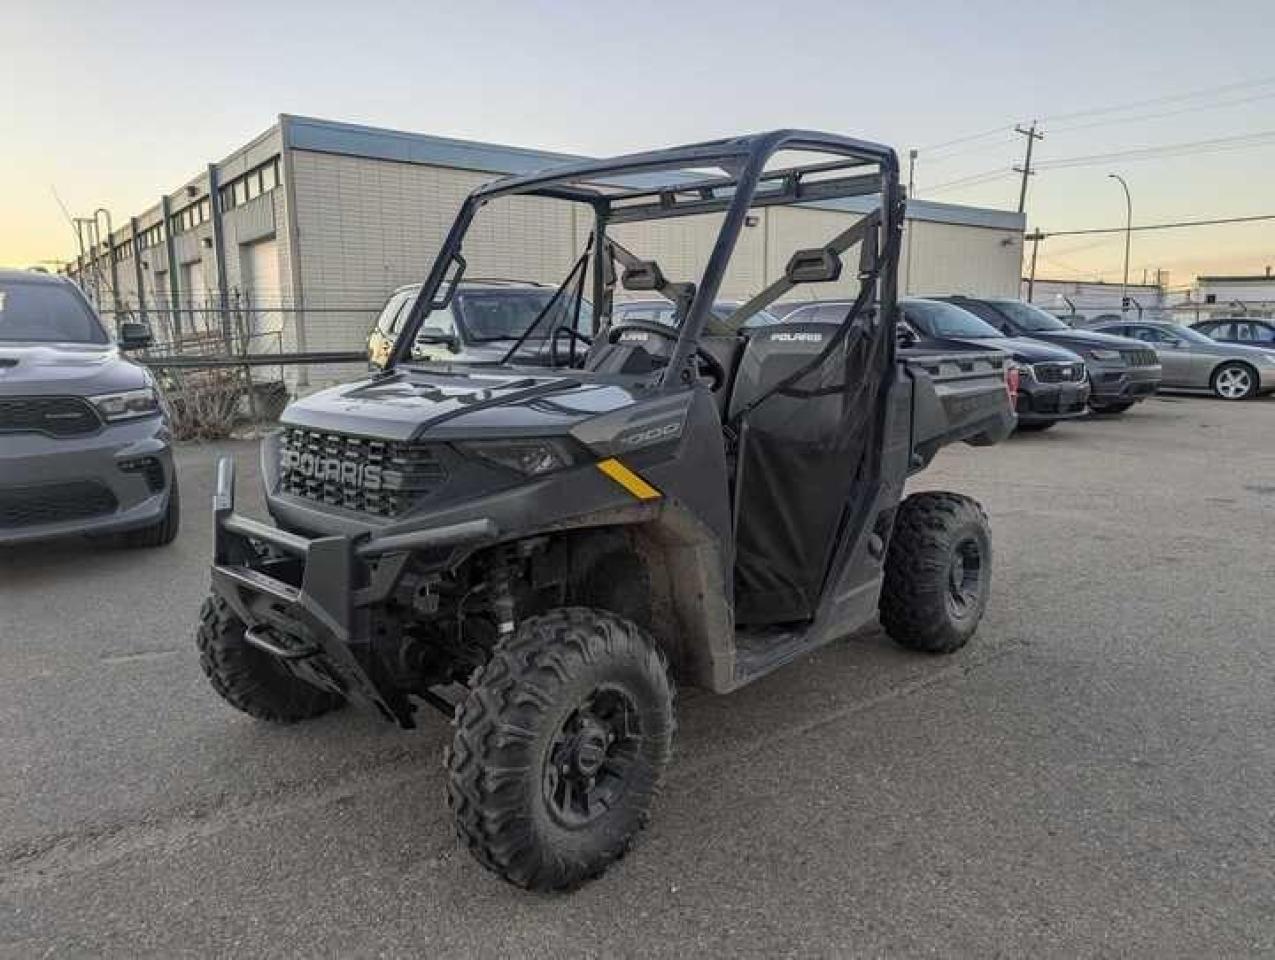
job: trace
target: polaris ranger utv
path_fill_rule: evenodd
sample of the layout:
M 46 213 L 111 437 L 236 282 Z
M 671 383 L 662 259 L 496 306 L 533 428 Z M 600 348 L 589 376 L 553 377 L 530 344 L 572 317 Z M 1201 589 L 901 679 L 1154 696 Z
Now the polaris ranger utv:
M 986 519 L 976 502 L 951 492 L 903 496 L 904 481 L 949 442 L 996 443 L 1014 427 L 1006 354 L 978 350 L 914 356 L 896 346 L 896 271 L 904 209 L 895 153 L 887 147 L 824 133 L 780 131 L 558 167 L 483 185 L 464 202 L 382 372 L 292 403 L 261 452 L 272 525 L 235 513 L 232 461 L 220 462 L 215 498 L 215 563 L 197 637 L 203 666 L 215 690 L 236 708 L 267 721 L 298 722 L 355 701 L 408 728 L 421 702 L 453 716 L 454 740 L 445 757 L 449 798 L 459 835 L 479 861 L 516 885 L 539 889 L 572 887 L 621 856 L 646 818 L 673 744 L 673 681 L 725 694 L 877 618 L 899 644 L 942 654 L 962 647 L 977 627 L 988 599 L 992 555 Z M 466 233 L 482 207 L 513 197 L 550 198 L 584 212 L 592 229 L 551 302 L 499 365 L 453 366 L 412 360 L 416 332 L 430 312 L 443 309 L 466 270 Z M 712 311 L 750 211 L 850 198 L 871 211 L 823 245 L 793 251 L 781 276 L 724 318 Z M 701 274 L 673 280 L 611 236 L 656 237 L 651 222 L 705 215 L 717 233 Z M 748 318 L 798 285 L 837 281 L 859 290 L 841 321 L 748 327 Z M 662 295 L 678 305 L 674 324 L 611 320 L 618 279 L 623 291 Z M 586 289 L 595 309 L 591 337 L 576 324 Z M 533 339 L 538 366 L 519 366 L 519 352 Z M 772 159 L 782 150 L 804 162 L 785 166 Z

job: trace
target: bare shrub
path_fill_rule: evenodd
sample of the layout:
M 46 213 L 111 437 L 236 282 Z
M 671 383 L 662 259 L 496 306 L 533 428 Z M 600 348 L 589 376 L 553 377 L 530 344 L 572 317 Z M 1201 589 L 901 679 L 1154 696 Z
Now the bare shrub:
M 180 440 L 217 440 L 227 438 L 238 421 L 242 419 L 247 399 L 247 387 L 236 371 L 228 368 L 188 372 L 172 371 L 163 384 L 164 392 L 170 410 L 174 437 Z

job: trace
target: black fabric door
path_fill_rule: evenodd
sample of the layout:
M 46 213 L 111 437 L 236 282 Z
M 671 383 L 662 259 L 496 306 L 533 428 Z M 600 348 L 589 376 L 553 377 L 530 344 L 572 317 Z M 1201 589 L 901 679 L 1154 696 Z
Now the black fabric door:
M 879 440 L 876 434 L 878 396 L 885 370 L 887 344 L 879 323 L 865 317 L 810 372 L 767 397 L 765 393 L 820 355 L 837 334 L 838 326 L 824 323 L 791 323 L 753 336 L 743 356 L 731 405 L 732 413 L 740 414 L 736 488 L 736 622 L 754 626 L 804 620 L 815 614 L 833 552 L 838 544 L 849 505 L 870 491 L 856 489 L 866 482 Z M 757 397 L 765 397 L 750 410 Z

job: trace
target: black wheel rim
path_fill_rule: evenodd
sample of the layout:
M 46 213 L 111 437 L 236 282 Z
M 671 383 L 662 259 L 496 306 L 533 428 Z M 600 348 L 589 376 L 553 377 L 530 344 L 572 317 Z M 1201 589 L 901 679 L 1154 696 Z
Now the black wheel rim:
M 637 759 L 640 741 L 640 723 L 633 701 L 625 691 L 615 687 L 597 688 L 571 712 L 555 734 L 546 759 L 543 782 L 545 802 L 554 819 L 570 829 L 586 826 L 602 817 L 618 803 L 626 788 L 628 777 Z
M 966 618 L 976 610 L 982 586 L 983 570 L 982 551 L 977 539 L 967 537 L 956 545 L 949 565 L 946 595 L 948 609 L 954 618 L 960 620 Z

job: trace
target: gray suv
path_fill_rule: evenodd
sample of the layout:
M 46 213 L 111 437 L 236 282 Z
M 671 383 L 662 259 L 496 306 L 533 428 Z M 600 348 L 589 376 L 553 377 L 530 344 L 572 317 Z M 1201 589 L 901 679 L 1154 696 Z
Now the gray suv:
M 150 372 L 121 355 L 121 351 L 143 347 L 151 340 L 146 324 L 124 322 L 118 341 L 111 337 L 77 287 L 64 279 L 34 272 L 0 270 L 0 545 L 72 534 L 117 534 L 130 546 L 159 546 L 172 542 L 178 531 L 180 507 L 171 454 L 168 418 Z

